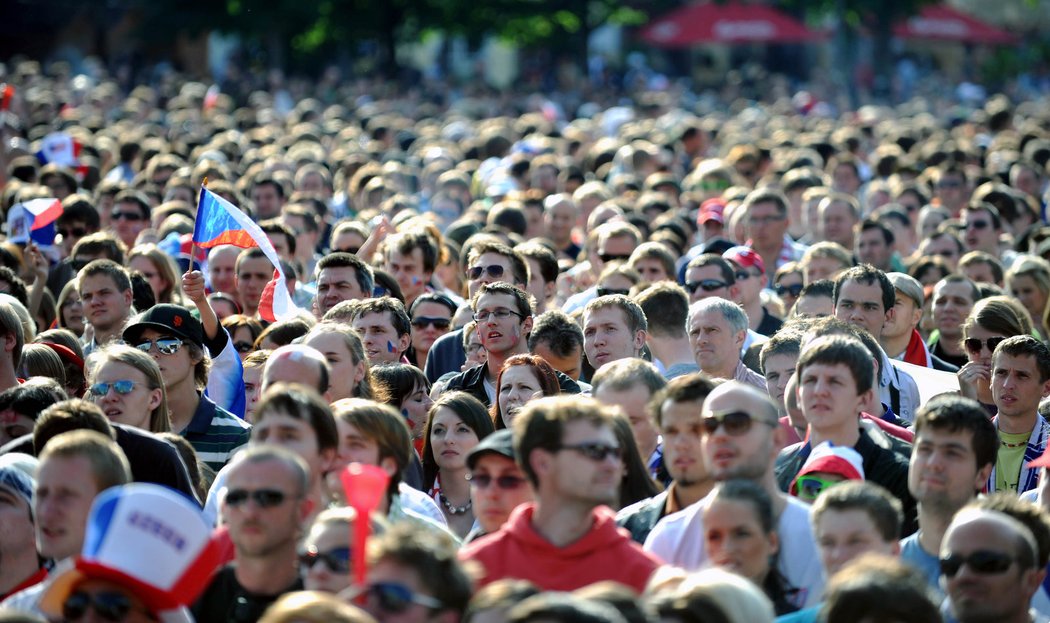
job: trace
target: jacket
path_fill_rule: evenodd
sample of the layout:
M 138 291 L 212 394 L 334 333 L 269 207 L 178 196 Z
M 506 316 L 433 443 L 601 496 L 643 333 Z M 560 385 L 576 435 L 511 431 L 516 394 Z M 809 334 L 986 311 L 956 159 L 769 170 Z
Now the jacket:
M 616 522 L 618 526 L 627 530 L 633 540 L 640 544 L 644 544 L 646 538 L 658 521 L 663 517 L 666 506 L 668 491 L 663 491 L 655 496 L 639 501 L 620 510 L 616 515 Z
M 513 511 L 506 524 L 497 532 L 474 541 L 460 550 L 460 559 L 478 562 L 484 570 L 478 584 L 479 588 L 495 581 L 506 578 L 524 579 L 533 582 L 542 590 L 569 591 L 603 580 L 617 581 L 641 593 L 652 574 L 663 562 L 657 557 L 645 551 L 615 524 L 613 510 L 601 505 L 592 511 L 594 522 L 591 529 L 577 541 L 565 547 L 554 546 L 534 529 L 532 522 L 535 503 L 521 505 Z

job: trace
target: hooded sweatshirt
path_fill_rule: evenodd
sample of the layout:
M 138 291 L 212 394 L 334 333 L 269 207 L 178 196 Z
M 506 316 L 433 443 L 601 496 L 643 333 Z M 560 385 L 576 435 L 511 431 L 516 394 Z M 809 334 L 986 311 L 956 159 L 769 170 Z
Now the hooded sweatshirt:
M 479 587 L 504 578 L 524 579 L 533 582 L 542 590 L 569 591 L 603 580 L 614 580 L 641 592 L 654 570 L 663 563 L 658 557 L 645 551 L 615 524 L 615 513 L 603 505 L 592 510 L 593 527 L 576 542 L 564 547 L 557 547 L 537 532 L 531 523 L 535 504 L 524 504 L 515 509 L 501 529 L 466 546 L 460 552 L 460 559 L 478 562 L 485 570 Z

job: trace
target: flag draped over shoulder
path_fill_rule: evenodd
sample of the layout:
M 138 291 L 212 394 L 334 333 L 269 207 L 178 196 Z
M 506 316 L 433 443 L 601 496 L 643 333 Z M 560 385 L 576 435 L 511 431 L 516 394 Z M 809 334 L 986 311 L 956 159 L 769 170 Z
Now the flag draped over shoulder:
M 265 233 L 250 217 L 230 202 L 202 187 L 199 200 L 192 241 L 202 248 L 210 248 L 221 245 L 231 245 L 243 248 L 258 246 L 275 267 L 274 279 L 269 282 L 263 292 L 259 307 L 259 316 L 270 322 L 290 318 L 302 312 L 293 302 L 289 293 L 285 275 L 274 247 Z

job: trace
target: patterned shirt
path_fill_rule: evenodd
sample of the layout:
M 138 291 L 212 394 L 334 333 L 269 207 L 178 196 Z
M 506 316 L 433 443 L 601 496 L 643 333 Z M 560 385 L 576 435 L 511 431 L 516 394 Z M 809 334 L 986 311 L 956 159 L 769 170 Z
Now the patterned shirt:
M 192 419 L 187 427 L 178 433 L 194 447 L 199 460 L 217 472 L 226 464 L 234 451 L 249 441 L 251 430 L 251 425 L 218 406 L 206 396 L 201 395 L 199 404 Z

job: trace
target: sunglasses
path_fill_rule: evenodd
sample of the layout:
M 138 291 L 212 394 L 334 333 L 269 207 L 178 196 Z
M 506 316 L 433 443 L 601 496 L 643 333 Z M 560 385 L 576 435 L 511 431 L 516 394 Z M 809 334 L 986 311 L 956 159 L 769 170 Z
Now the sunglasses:
M 93 610 L 99 618 L 116 623 L 124 620 L 133 609 L 131 601 L 127 596 L 119 592 L 105 591 L 92 594 L 82 591 L 75 591 L 63 602 L 63 618 L 68 621 L 77 621 L 86 615 L 89 608 Z M 156 619 L 147 611 L 143 610 L 151 619 Z
M 416 318 L 411 321 L 412 327 L 419 329 L 423 329 L 428 326 L 432 326 L 439 330 L 447 330 L 450 326 L 451 320 L 447 318 L 422 316 Z
M 232 344 L 238 353 L 245 354 L 251 352 L 253 349 L 253 343 L 243 341 L 239 341 Z
M 971 228 L 978 230 L 983 230 L 989 227 L 990 223 L 987 221 L 973 221 L 965 224 L 965 228 Z
M 753 277 L 757 277 L 760 275 L 744 270 L 735 272 L 735 276 L 736 280 L 741 281 L 745 281 Z
M 1004 553 L 987 550 L 979 550 L 965 556 L 953 553 L 939 560 L 941 573 L 948 578 L 954 577 L 965 563 L 973 572 L 984 575 L 998 574 L 1007 571 L 1016 560 L 1011 556 Z
M 243 505 L 250 497 L 260 508 L 271 508 L 281 505 L 288 496 L 282 491 L 274 489 L 259 489 L 250 491 L 245 489 L 229 489 L 226 494 L 225 499 L 227 506 L 236 507 Z
M 84 228 L 78 228 L 74 228 L 66 229 L 58 229 L 57 232 L 59 234 L 64 238 L 68 238 L 72 237 L 79 238 L 85 236 L 89 232 Z
M 809 501 L 816 500 L 819 495 L 825 490 L 831 488 L 841 482 L 828 480 L 812 475 L 804 475 L 797 478 L 796 485 L 798 498 Z
M 111 389 L 119 395 L 125 395 L 129 394 L 135 389 L 136 383 L 131 380 L 119 380 L 111 382 L 101 382 L 91 385 L 88 391 L 91 395 L 98 397 L 103 397 L 109 394 Z
M 74 271 L 78 272 L 88 264 L 92 260 L 75 258 L 70 261 L 70 266 Z
M 744 411 L 732 411 L 723 413 L 717 413 L 707 417 L 702 418 L 702 425 L 705 433 L 710 435 L 715 433 L 719 427 L 724 427 L 726 433 L 731 436 L 738 436 L 743 435 L 750 431 L 754 422 L 758 421 L 771 426 L 776 426 L 779 424 L 762 420 L 756 420 L 748 413 Z
M 471 485 L 480 489 L 487 489 L 494 483 L 499 488 L 503 490 L 514 490 L 520 487 L 526 482 L 524 478 L 508 475 L 496 477 L 486 474 L 468 474 L 467 479 Z
M 596 287 L 596 293 L 597 297 L 609 296 L 610 295 L 621 295 L 625 296 L 629 295 L 630 289 L 620 289 L 612 288 Z
M 299 554 L 298 558 L 301 566 L 305 569 L 311 569 L 319 562 L 324 562 L 328 569 L 336 573 L 349 573 L 351 569 L 351 551 L 349 547 L 339 547 L 324 552 L 320 552 L 313 548 Z
M 167 355 L 171 355 L 177 352 L 183 344 L 183 340 L 176 338 L 159 338 L 155 340 L 143 339 L 134 347 L 145 353 L 149 353 L 155 344 L 157 349 L 160 354 Z
M 607 263 L 611 261 L 618 261 L 616 260 L 625 261 L 630 258 L 630 254 L 618 254 L 604 253 L 597 255 L 603 263 Z
M 489 265 L 485 266 L 477 266 L 469 268 L 467 272 L 468 278 L 471 280 L 476 280 L 482 277 L 482 273 L 486 274 L 493 279 L 498 279 L 502 278 L 505 272 L 505 268 L 501 265 Z
M 706 279 L 701 281 L 689 281 L 684 284 L 685 289 L 691 293 L 695 293 L 697 289 L 701 289 L 706 292 L 710 292 L 725 288 L 730 284 L 726 282 L 715 279 Z
M 430 596 L 415 593 L 405 585 L 393 582 L 378 582 L 369 585 L 358 592 L 357 595 L 363 595 L 385 613 L 395 614 L 404 612 L 414 605 L 418 605 L 438 611 L 444 607 L 440 601 Z
M 145 218 L 142 214 L 133 212 L 113 211 L 111 214 L 111 220 L 126 220 L 135 222 L 145 220 Z
M 786 295 L 796 298 L 799 297 L 804 287 L 804 284 L 794 284 L 789 286 L 781 285 L 775 285 L 774 290 L 777 295 L 782 297 Z
M 980 338 L 967 338 L 963 340 L 964 347 L 969 352 L 973 354 L 978 354 L 981 352 L 982 346 L 986 346 L 990 352 L 994 352 L 997 346 L 1007 338 L 1004 337 L 992 337 L 982 341 Z
M 571 450 L 576 452 L 593 461 L 599 462 L 611 457 L 622 460 L 623 456 L 623 448 L 601 443 L 591 442 L 571 445 L 562 445 L 557 448 L 559 450 Z

